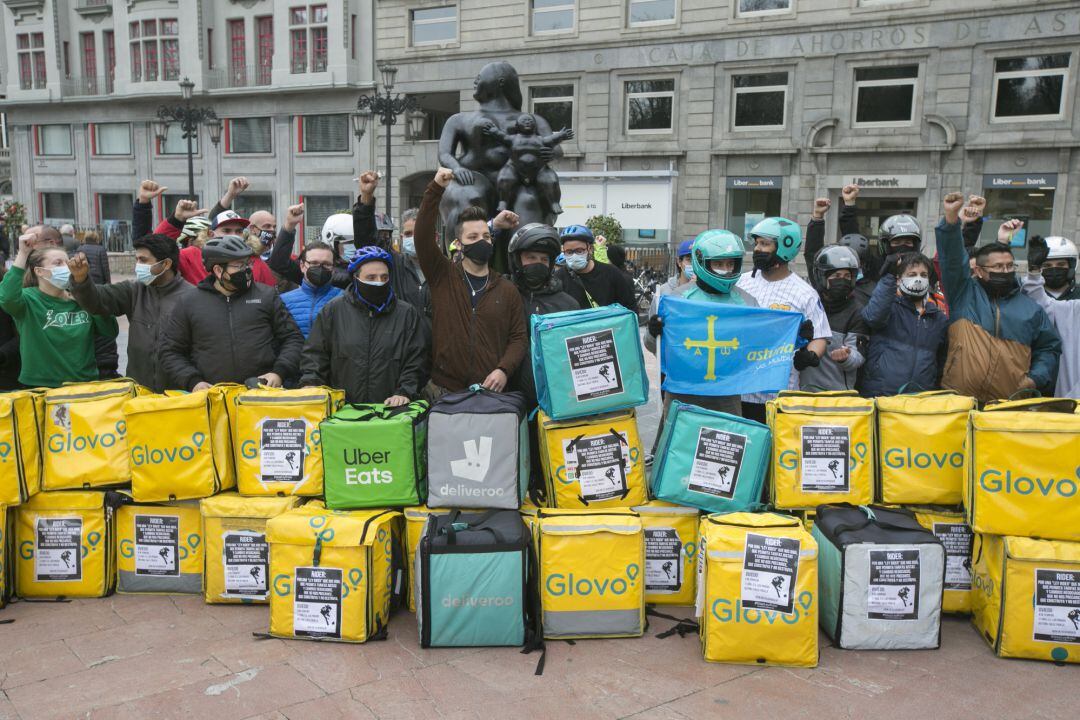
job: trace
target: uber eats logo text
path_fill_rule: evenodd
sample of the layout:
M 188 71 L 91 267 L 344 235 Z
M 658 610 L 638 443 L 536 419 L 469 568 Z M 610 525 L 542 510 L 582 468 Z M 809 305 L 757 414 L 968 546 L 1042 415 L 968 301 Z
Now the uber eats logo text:
M 939 469 L 943 470 L 949 467 L 960 470 L 963 466 L 964 456 L 963 452 L 944 452 L 940 453 L 915 451 L 911 448 L 888 448 L 884 454 L 884 463 L 888 468 L 901 469 L 913 468 L 922 470 L 931 469 Z
M 737 623 L 757 624 L 763 622 L 771 625 L 779 620 L 789 625 L 797 624 L 811 608 L 814 602 L 814 594 L 809 591 L 804 591 L 798 595 L 792 614 L 787 614 L 776 611 L 762 610 L 754 608 L 743 608 L 739 599 L 718 598 L 712 603 L 711 610 L 712 616 L 718 621 L 724 623 L 732 622 Z
M 47 448 L 49 452 L 54 453 L 91 451 L 100 448 L 111 448 L 124 439 L 126 432 L 126 422 L 122 420 L 116 423 L 112 431 L 98 434 L 78 435 L 70 432 L 50 434 L 47 440 Z
M 545 589 L 550 596 L 592 596 L 623 595 L 631 588 L 636 586 L 636 580 L 640 571 L 638 564 L 629 564 L 625 571 L 625 577 L 592 577 L 571 572 L 570 574 L 554 573 L 548 575 L 545 581 Z
M 164 447 L 152 447 L 146 443 L 131 447 L 131 459 L 134 466 L 155 465 L 180 461 L 185 462 L 193 461 L 202 450 L 206 439 L 205 433 L 199 432 L 192 434 L 189 443 Z
M 1076 467 L 1075 478 L 1034 477 L 1025 475 L 1015 474 L 1009 468 L 1003 471 L 992 468 L 984 470 L 979 477 L 980 488 L 987 493 L 1001 493 L 1027 496 L 1032 495 L 1048 497 L 1074 498 L 1080 486 L 1080 467 Z
M 347 448 L 342 450 L 343 461 L 346 466 L 345 471 L 345 485 L 357 485 L 390 484 L 394 479 L 392 470 L 381 470 L 377 465 L 391 463 L 391 451 L 369 451 L 358 448 Z

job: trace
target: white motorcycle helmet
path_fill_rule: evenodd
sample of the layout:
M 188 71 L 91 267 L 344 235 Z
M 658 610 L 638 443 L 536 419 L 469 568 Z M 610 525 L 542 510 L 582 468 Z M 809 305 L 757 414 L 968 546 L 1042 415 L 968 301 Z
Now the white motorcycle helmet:
M 1080 253 L 1075 243 L 1065 237 L 1055 236 L 1049 236 L 1045 238 L 1048 250 L 1048 254 L 1047 259 L 1064 259 L 1071 260 L 1070 267 L 1075 268 L 1078 259 L 1080 259 Z
M 321 240 L 335 248 L 339 255 L 347 261 L 351 259 L 355 252 L 352 215 L 347 213 L 339 213 L 330 216 L 323 225 L 320 234 Z

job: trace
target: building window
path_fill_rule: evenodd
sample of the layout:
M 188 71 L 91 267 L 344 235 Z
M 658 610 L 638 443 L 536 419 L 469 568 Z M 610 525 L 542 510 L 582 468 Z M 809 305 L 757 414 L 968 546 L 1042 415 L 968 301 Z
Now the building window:
M 348 114 L 334 114 L 330 115 L 298 116 L 299 152 L 347 152 L 349 148 L 350 121 Z
M 1010 121 L 1025 120 L 1052 120 L 1062 118 L 1064 109 L 1064 91 L 1070 66 L 1070 52 L 1050 55 L 1022 57 L 1000 58 L 995 61 L 993 113 L 993 119 Z
M 915 107 L 915 93 L 919 71 L 918 66 L 898 66 L 894 67 L 860 68 L 855 69 L 855 126 L 888 126 L 909 125 L 913 122 Z
M 328 49 L 327 34 L 328 11 L 326 5 L 290 7 L 289 16 L 290 27 L 291 73 L 321 72 L 326 70 Z
M 676 0 L 629 0 L 629 7 L 628 18 L 630 27 L 647 26 L 657 24 L 671 23 L 675 21 L 676 13 Z
M 673 126 L 674 79 L 654 79 L 630 81 L 625 82 L 626 108 L 626 129 L 628 133 L 636 134 L 672 132 Z
M 449 118 L 460 111 L 460 93 L 456 92 L 420 94 L 414 96 L 420 109 L 426 115 L 422 132 L 414 139 L 421 141 L 438 141 L 441 137 L 442 131 Z
M 347 195 L 322 195 L 318 196 L 304 196 L 303 201 L 305 208 L 304 218 L 305 228 L 305 241 L 317 240 L 322 226 L 331 215 L 343 212 L 349 212 L 352 205 L 352 199 Z
M 6 114 L 0 112 L 0 149 L 8 149 L 9 145 L 8 130 L 6 122 Z
M 165 141 L 156 140 L 157 146 L 157 153 L 160 155 L 187 155 L 187 139 L 183 137 L 183 133 L 180 127 L 176 124 L 172 124 L 169 129 Z M 197 155 L 199 151 L 199 138 L 197 133 L 192 139 L 192 152 Z
M 268 117 L 254 117 L 250 118 L 233 118 L 225 120 L 225 152 L 232 154 L 269 154 L 273 152 L 272 141 L 272 120 Z
M 207 28 L 206 33 L 206 44 L 207 68 L 212 71 L 215 67 L 213 49 L 213 28 Z
M 115 77 L 116 57 L 115 35 L 113 30 L 103 30 L 103 39 L 105 47 L 105 71 L 107 87 L 107 92 L 112 92 Z
M 794 0 L 738 0 L 737 7 L 737 14 L 740 16 L 755 16 L 773 14 L 783 14 L 791 11 Z
M 72 156 L 72 142 L 70 125 L 57 125 L 41 125 L 35 126 L 36 132 L 35 139 L 37 155 L 48 156 Z
M 269 193 L 246 192 L 236 198 L 233 204 L 232 209 L 242 217 L 246 218 L 250 218 L 252 214 L 258 211 L 264 211 L 273 212 L 273 196 Z
M 55 192 L 44 192 L 40 194 L 41 214 L 44 221 L 54 225 L 58 221 L 66 221 L 74 223 L 75 219 L 75 193 Z M 130 206 L 128 210 L 130 215 Z
M 418 9 L 410 11 L 411 23 L 411 45 L 416 46 L 435 44 L 443 44 L 456 41 L 458 32 L 457 25 L 457 5 L 434 8 Z
M 274 43 L 273 40 L 273 16 L 262 16 L 255 19 L 257 38 L 257 70 L 258 74 L 257 81 L 259 85 L 270 85 L 272 75 Z
M 96 40 L 94 32 L 84 32 L 80 34 L 80 40 L 82 63 L 82 74 L 85 83 L 88 87 L 89 92 L 96 94 L 97 65 L 96 52 Z
M 92 125 L 92 155 L 130 155 L 132 151 L 131 146 L 131 132 L 129 123 L 100 123 Z
M 62 57 L 64 78 L 71 78 L 70 61 L 70 43 L 67 41 L 62 41 Z
M 97 195 L 98 222 L 115 221 L 121 221 L 127 223 L 131 221 L 133 198 L 131 194 L 125 193 L 102 193 Z
M 245 19 L 230 19 L 228 23 L 229 35 L 229 68 L 231 84 L 234 88 L 246 86 L 246 52 Z
M 563 128 L 574 128 L 574 87 L 571 83 L 564 85 L 534 86 L 529 88 L 530 109 L 532 113 L 544 118 L 553 130 L 559 130 Z
M 734 110 L 733 129 L 769 129 L 782 128 L 785 124 L 788 75 L 786 72 L 739 75 L 733 76 L 733 102 Z
M 350 56 L 352 60 L 357 60 L 357 43 L 358 39 L 357 32 L 357 16 L 353 13 L 350 17 Z
M 129 22 L 129 33 L 131 56 L 131 82 L 166 80 L 179 80 L 179 69 L 178 20 L 174 19 L 151 20 Z
M 25 90 L 46 88 L 46 64 L 44 46 L 44 33 L 40 32 L 33 33 L 20 33 L 16 35 L 16 45 L 18 57 L 20 82 L 20 89 Z
M 575 11 L 575 5 L 573 0 L 531 0 L 532 28 L 532 33 L 536 34 L 571 31 L 574 27 Z

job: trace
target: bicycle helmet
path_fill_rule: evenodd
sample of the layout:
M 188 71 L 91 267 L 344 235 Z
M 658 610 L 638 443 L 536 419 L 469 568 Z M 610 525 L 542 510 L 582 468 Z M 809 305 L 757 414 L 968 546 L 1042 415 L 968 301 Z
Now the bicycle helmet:
M 392 255 L 385 249 L 375 246 L 365 246 L 356 250 L 356 252 L 348 266 L 348 271 L 351 276 L 359 267 L 368 262 L 377 261 L 384 262 L 392 272 L 394 264 Z
M 209 219 L 204 216 L 196 216 L 187 220 L 180 233 L 180 237 L 193 238 L 198 236 L 200 232 L 211 230 L 211 224 Z
M 698 284 L 703 283 L 712 291 L 728 295 L 740 276 L 744 254 L 744 247 L 741 239 L 729 230 L 713 229 L 699 234 L 693 243 L 692 264 Z M 735 265 L 731 273 L 719 274 L 711 269 L 709 261 L 716 259 L 730 259 L 735 261 Z
M 564 242 L 568 240 L 578 240 L 583 241 L 592 246 L 595 242 L 595 237 L 590 229 L 582 225 L 570 225 L 562 230 L 560 234 L 560 241 Z
M 219 237 L 213 237 L 209 239 L 202 249 L 202 257 L 203 265 L 207 272 L 211 272 L 213 267 L 217 265 L 227 264 L 234 261 L 250 258 L 255 254 L 240 236 L 233 235 L 227 235 Z
M 354 239 L 353 230 L 353 222 L 352 215 L 347 213 L 339 213 L 329 216 L 322 227 L 320 234 L 320 239 L 332 246 L 339 242 L 345 241 L 350 242 Z
M 860 267 L 866 267 L 870 260 L 870 241 L 866 236 L 856 233 L 843 235 L 837 244 L 843 246 L 851 248 L 856 254 L 860 263 Z

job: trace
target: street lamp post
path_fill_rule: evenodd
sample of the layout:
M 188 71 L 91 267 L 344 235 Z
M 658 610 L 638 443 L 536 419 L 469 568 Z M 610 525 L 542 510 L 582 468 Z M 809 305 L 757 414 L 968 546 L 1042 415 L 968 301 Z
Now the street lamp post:
M 217 146 L 220 140 L 222 125 L 213 109 L 206 107 L 196 107 L 191 104 L 194 83 L 186 77 L 179 82 L 184 105 L 169 106 L 161 105 L 157 112 L 157 119 L 153 123 L 155 135 L 162 144 L 167 140 L 170 123 L 178 123 L 187 142 L 188 179 L 189 183 L 189 199 L 196 199 L 195 191 L 193 157 L 193 140 L 197 135 L 200 124 L 206 124 L 213 145 Z
M 398 117 L 406 113 L 409 126 L 406 133 L 413 137 L 417 136 L 426 116 L 418 107 L 417 98 L 392 93 L 397 68 L 386 63 L 379 63 L 378 68 L 382 78 L 383 94 L 376 87 L 372 95 L 363 95 L 359 98 L 356 111 L 352 117 L 354 133 L 359 141 L 363 136 L 372 117 L 377 117 L 379 121 L 386 129 L 386 168 L 385 175 L 386 215 L 391 218 L 391 127 L 397 123 Z

